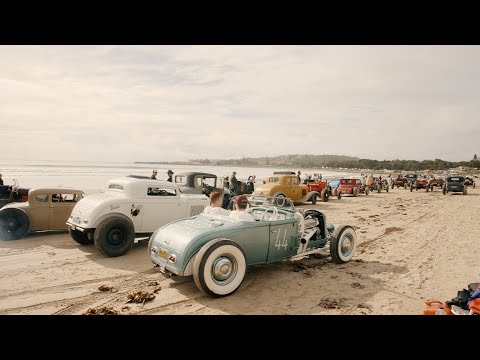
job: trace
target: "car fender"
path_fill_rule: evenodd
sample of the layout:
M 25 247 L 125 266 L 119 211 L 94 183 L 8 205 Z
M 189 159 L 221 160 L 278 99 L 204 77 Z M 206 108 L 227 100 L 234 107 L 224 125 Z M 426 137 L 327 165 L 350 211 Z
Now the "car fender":
M 101 222 L 110 217 L 115 216 L 123 218 L 127 220 L 132 226 L 135 229 L 134 223 L 132 221 L 129 217 L 122 213 L 116 212 L 109 212 L 105 214 L 96 219 L 92 226 L 88 226 L 88 228 L 97 228 Z
M 320 193 L 316 191 L 310 191 L 302 198 L 298 200 L 299 203 L 304 202 L 306 202 L 310 200 L 313 195 L 316 195 L 318 198 L 320 195 Z

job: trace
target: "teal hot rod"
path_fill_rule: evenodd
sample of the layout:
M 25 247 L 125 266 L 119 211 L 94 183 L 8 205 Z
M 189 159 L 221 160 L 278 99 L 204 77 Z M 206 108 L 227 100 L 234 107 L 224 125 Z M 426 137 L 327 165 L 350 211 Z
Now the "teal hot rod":
M 350 225 L 327 225 L 325 213 L 310 209 L 306 211 L 295 209 L 290 199 L 283 198 L 281 203 L 273 197 L 250 195 L 247 211 L 253 215 L 255 221 L 240 220 L 218 215 L 202 214 L 170 223 L 156 230 L 150 238 L 148 247 L 150 259 L 160 271 L 171 276 L 192 276 L 198 288 L 210 296 L 220 297 L 232 294 L 242 283 L 248 265 L 267 263 L 289 258 L 327 251 L 335 263 L 345 263 L 351 260 L 358 240 L 355 231 Z

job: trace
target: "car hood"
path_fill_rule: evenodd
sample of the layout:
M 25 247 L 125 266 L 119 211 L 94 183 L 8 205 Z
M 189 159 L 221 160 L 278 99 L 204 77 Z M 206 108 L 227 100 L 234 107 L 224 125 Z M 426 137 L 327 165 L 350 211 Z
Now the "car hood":
M 258 222 L 238 220 L 223 216 L 206 214 L 203 213 L 196 216 L 172 222 L 159 229 L 153 236 L 153 245 L 161 246 L 165 246 L 178 252 L 186 248 L 197 239 L 211 234 L 217 232 L 223 232 L 226 230 L 232 230 L 243 229 L 250 226 L 258 226 Z
M 254 195 L 255 194 L 259 194 L 260 192 L 265 193 L 269 193 L 270 190 L 275 186 L 279 185 L 279 183 L 266 183 L 268 184 L 263 184 L 255 187 Z

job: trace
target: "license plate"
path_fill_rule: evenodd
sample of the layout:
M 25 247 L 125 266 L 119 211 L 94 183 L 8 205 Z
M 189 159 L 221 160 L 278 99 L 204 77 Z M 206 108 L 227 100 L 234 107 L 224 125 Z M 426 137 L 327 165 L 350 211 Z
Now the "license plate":
M 74 224 L 72 224 L 71 227 L 72 230 L 75 230 L 76 229 L 76 225 Z
M 168 251 L 163 249 L 160 249 L 159 252 L 159 257 L 164 258 L 166 259 L 168 256 Z

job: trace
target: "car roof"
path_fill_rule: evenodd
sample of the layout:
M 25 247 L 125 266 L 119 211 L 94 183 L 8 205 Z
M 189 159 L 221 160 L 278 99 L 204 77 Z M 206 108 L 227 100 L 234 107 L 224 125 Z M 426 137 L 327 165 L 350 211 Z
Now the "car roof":
M 46 188 L 38 188 L 30 189 L 29 192 L 29 196 L 30 194 L 43 193 L 56 193 L 67 194 L 80 193 L 84 193 L 82 190 L 78 189 L 62 187 L 49 188 L 45 187 Z
M 175 175 L 176 176 L 184 176 L 188 177 L 195 176 L 204 176 L 213 177 L 217 177 L 217 175 L 209 173 L 199 172 L 183 172 Z

